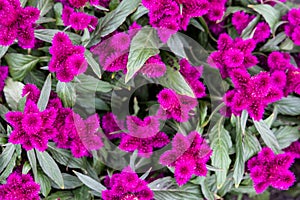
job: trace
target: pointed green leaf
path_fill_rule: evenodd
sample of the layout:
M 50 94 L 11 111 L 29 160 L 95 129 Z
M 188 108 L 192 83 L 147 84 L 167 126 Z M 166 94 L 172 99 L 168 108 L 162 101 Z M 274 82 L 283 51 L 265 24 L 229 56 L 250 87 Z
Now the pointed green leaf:
M 93 57 L 93 55 L 90 51 L 86 49 L 85 54 L 85 56 L 89 65 L 92 69 L 95 74 L 96 74 L 99 79 L 101 79 L 101 71 L 100 66 L 97 62 Z
M 9 163 L 9 162 L 12 158 L 13 155 L 15 151 L 15 146 L 13 144 L 9 143 L 4 149 L 4 150 L 0 156 L 0 174 Z
M 41 92 L 37 105 L 40 111 L 42 111 L 46 109 L 49 99 L 51 91 L 51 74 L 49 74 L 47 78 L 41 91 Z
M 16 81 L 14 81 L 10 78 L 8 78 L 7 77 L 6 82 L 3 92 L 4 90 L 4 94 L 9 106 L 12 110 L 17 110 L 19 102 L 22 98 L 22 90 L 24 86 L 24 84 L 20 82 Z
M 91 189 L 101 194 L 103 190 L 106 190 L 106 187 L 104 186 L 99 182 L 88 176 L 75 171 L 73 171 L 83 184 L 84 184 Z

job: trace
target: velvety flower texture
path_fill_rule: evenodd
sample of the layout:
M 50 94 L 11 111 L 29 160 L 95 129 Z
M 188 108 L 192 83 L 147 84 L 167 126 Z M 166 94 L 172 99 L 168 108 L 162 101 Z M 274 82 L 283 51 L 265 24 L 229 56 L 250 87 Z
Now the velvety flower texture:
M 8 75 L 8 70 L 9 70 L 8 66 L 0 66 L 0 92 L 2 92 L 4 88 L 5 84 L 5 81 Z
M 6 114 L 6 119 L 12 126 L 14 130 L 12 132 L 9 138 L 9 142 L 16 144 L 21 144 L 24 149 L 28 151 L 34 148 L 40 151 L 45 151 L 47 148 L 48 141 L 55 137 L 57 131 L 53 124 L 55 120 L 56 114 L 56 110 L 52 108 L 47 109 L 41 112 L 38 108 L 36 104 L 32 100 L 28 99 L 25 105 L 24 112 L 16 111 L 11 111 Z
M 39 193 L 40 189 L 40 185 L 34 182 L 32 177 L 28 174 L 20 174 L 16 172 L 12 173 L 11 173 L 7 179 L 7 180 L 6 184 L 0 185 L 0 199 L 5 200 L 13 200 L 17 199 L 22 200 L 28 199 L 29 200 L 40 200 Z
M 262 119 L 264 112 L 265 107 L 269 104 L 279 100 L 283 97 L 283 93 L 282 86 L 280 88 L 280 84 L 273 84 L 274 76 L 266 72 L 262 72 L 252 77 L 248 73 L 238 69 L 233 71 L 231 76 L 235 89 L 229 91 L 225 94 L 224 99 L 226 106 L 228 106 L 235 115 L 240 115 L 243 110 L 247 110 L 250 116 L 251 117 L 258 121 Z
M 104 133 L 109 140 L 111 140 L 123 137 L 124 133 L 125 134 L 122 130 L 124 130 L 123 123 L 125 123 L 117 119 L 117 117 L 111 112 L 110 112 L 106 114 L 102 117 L 102 128 L 104 132 Z M 117 132 L 119 133 L 114 133 Z
M 266 147 L 260 151 L 256 157 L 251 158 L 248 162 L 248 167 L 250 171 L 250 176 L 253 181 L 255 189 L 257 193 L 261 193 L 265 191 L 269 186 L 271 186 L 277 189 L 283 190 L 287 190 L 291 186 L 292 186 L 295 181 L 295 177 L 293 173 L 289 169 L 294 161 L 293 155 L 286 153 L 275 155 L 270 148 Z
M 73 45 L 67 34 L 62 32 L 58 32 L 54 37 L 52 41 L 52 46 L 49 51 L 52 56 L 49 65 L 49 72 L 56 72 L 57 79 L 62 82 L 68 82 L 73 81 L 74 77 L 85 72 L 87 68 L 87 62 L 84 56 L 85 47 L 81 46 L 77 46 Z
M 19 46 L 25 49 L 34 47 L 34 23 L 38 20 L 40 12 L 37 8 L 32 7 L 28 7 L 22 8 L 19 0 L 0 0 L 0 26 L 1 30 L 0 35 L 0 45 L 7 46 L 13 44 L 14 40 L 17 38 Z
M 163 89 L 157 96 L 160 107 L 158 111 L 157 115 L 163 119 L 168 119 L 172 118 L 179 122 L 184 122 L 188 121 L 189 117 L 189 112 L 196 107 L 198 103 L 196 99 L 185 95 L 182 95 L 176 94 L 176 92 L 170 89 Z
M 125 151 L 132 152 L 138 149 L 138 155 L 144 157 L 150 157 L 153 152 L 153 148 L 161 148 L 165 146 L 169 143 L 169 139 L 167 135 L 163 132 L 159 132 L 159 122 L 157 118 L 151 116 L 147 117 L 142 120 L 135 116 L 128 116 L 126 121 L 127 123 L 128 133 L 122 137 L 120 143 L 119 148 Z
M 290 153 L 295 158 L 299 159 L 300 157 L 300 142 L 298 141 L 293 142 L 289 147 L 288 147 L 284 149 L 283 148 L 284 152 Z
M 217 67 L 220 71 L 222 78 L 226 78 L 230 76 L 231 72 L 236 69 L 242 70 L 246 72 L 246 69 L 255 65 L 258 63 L 258 59 L 250 53 L 255 49 L 256 44 L 254 40 L 252 39 L 243 40 L 242 38 L 237 38 L 234 40 L 227 34 L 223 33 L 225 34 L 221 34 L 218 40 L 218 51 L 213 52 L 208 59 L 209 64 L 213 66 L 213 67 Z
M 90 32 L 93 31 L 95 29 L 98 23 L 98 21 L 97 17 L 90 15 L 87 14 L 83 12 L 75 12 L 73 8 L 66 6 L 64 6 L 62 14 L 62 19 L 65 26 L 69 26 L 70 25 L 73 29 L 78 30 L 83 30 L 87 27 Z
M 294 9 L 290 9 L 287 15 L 287 18 L 289 23 L 285 25 L 285 31 L 286 35 L 290 37 L 296 45 L 300 45 L 300 9 L 292 8 Z
M 187 136 L 184 136 L 178 132 L 172 140 L 172 149 L 164 153 L 160 158 L 160 163 L 167 166 L 175 167 L 175 171 L 174 175 L 179 186 L 183 185 L 188 182 L 192 175 L 201 176 L 206 176 L 207 172 L 206 163 L 210 158 L 212 151 L 206 141 L 202 138 L 198 132 L 194 131 Z
M 188 60 L 184 59 L 182 59 L 179 64 L 180 64 L 180 72 L 193 90 L 195 97 L 200 98 L 206 96 L 204 84 L 199 80 L 202 75 L 203 69 L 203 67 L 201 66 L 191 66 Z
M 235 28 L 237 30 L 238 34 L 241 34 L 242 32 L 247 26 L 251 21 L 252 20 L 254 19 L 254 16 L 252 16 L 248 14 L 247 14 L 243 11 L 237 11 L 239 12 L 235 12 L 232 16 L 232 24 Z
M 139 72 L 145 75 L 150 78 L 157 78 L 163 76 L 166 72 L 167 69 L 165 63 L 162 61 L 160 56 L 159 55 L 155 55 L 155 56 L 150 57 L 143 66 Z
M 147 185 L 147 182 L 139 178 L 138 175 L 128 168 L 125 168 L 121 173 L 115 174 L 114 174 L 110 177 L 107 176 L 105 180 L 105 185 L 107 188 L 107 190 L 102 191 L 102 198 L 105 200 L 152 200 L 154 196 L 153 192 L 150 189 Z

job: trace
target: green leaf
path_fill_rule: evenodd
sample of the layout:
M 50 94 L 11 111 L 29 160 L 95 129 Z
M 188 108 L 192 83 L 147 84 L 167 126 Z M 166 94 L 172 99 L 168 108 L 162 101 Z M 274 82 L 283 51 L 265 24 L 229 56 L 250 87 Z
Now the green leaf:
M 200 22 L 193 18 L 191 18 L 190 21 L 190 25 L 191 25 L 203 32 L 205 31 L 204 27 L 200 24 Z
M 34 149 L 33 149 L 29 151 L 27 151 L 27 157 L 31 166 L 33 173 L 36 178 L 37 174 L 37 164 L 36 157 Z
M 58 166 L 51 156 L 45 151 L 44 152 L 36 151 L 37 158 L 42 169 L 48 177 L 52 179 L 61 189 L 64 189 L 64 184 L 62 175 Z
M 45 200 L 58 200 L 56 199 L 65 200 L 74 200 L 74 196 L 71 191 L 59 191 L 54 193 L 53 193 L 49 196 L 44 199 Z
M 46 109 L 49 99 L 51 91 L 51 74 L 49 74 L 47 78 L 41 91 L 41 92 L 37 105 L 40 111 L 42 111 Z
M 145 7 L 141 5 L 142 6 L 139 6 L 137 10 L 135 10 L 137 11 L 133 13 L 131 17 L 131 21 L 134 21 L 132 22 L 136 21 L 144 15 L 148 13 L 148 9 Z
M 266 145 L 271 148 L 274 152 L 274 153 L 278 154 L 280 151 L 280 147 L 276 138 L 274 134 L 269 128 L 267 124 L 262 120 L 261 121 L 257 121 L 253 120 L 254 122 L 254 124 L 257 130 L 261 136 Z
M 9 162 L 5 168 L 5 169 L 2 173 L 0 177 L 0 184 L 3 183 L 4 185 L 4 182 L 7 178 L 13 171 L 16 166 L 17 154 L 13 154 L 12 158 L 9 161 Z
M 19 101 L 22 99 L 22 90 L 24 86 L 25 85 L 20 82 L 14 81 L 10 78 L 8 78 L 7 77 L 6 82 L 4 89 L 3 89 L 5 97 L 9 106 L 12 110 L 17 110 Z
M 145 27 L 139 31 L 133 38 L 131 42 L 130 49 L 127 66 L 127 73 L 125 79 L 125 83 L 127 83 L 143 66 L 148 59 L 153 56 L 158 54 L 159 52 L 159 45 L 158 41 L 160 41 L 158 37 L 155 29 L 150 27 Z
M 83 184 L 84 184 L 91 189 L 101 194 L 103 190 L 106 190 L 106 187 L 104 186 L 99 182 L 88 176 L 75 171 L 73 171 Z
M 55 3 L 54 8 L 53 6 L 56 21 L 56 25 L 59 26 L 64 26 L 64 24 L 62 20 L 62 12 L 63 8 L 62 4 L 58 2 L 59 3 Z
M 9 69 L 11 75 L 14 80 L 17 80 L 22 81 L 28 72 L 32 70 L 36 65 L 39 61 L 40 59 L 37 57 L 29 55 L 14 53 L 8 53 L 5 55 L 5 59 L 9 66 L 10 66 Z
M 59 32 L 63 32 L 61 30 L 51 29 L 36 29 L 35 32 L 35 36 L 36 38 L 49 43 L 52 43 L 52 40 L 55 34 Z M 81 36 L 78 35 L 74 33 L 69 32 L 65 32 L 75 44 L 80 44 L 81 42 Z
M 279 113 L 286 115 L 288 115 L 295 116 L 300 115 L 300 99 L 299 97 L 289 96 L 285 98 L 273 104 L 277 107 Z
M 294 47 L 294 42 L 289 38 L 287 38 L 281 43 L 280 48 L 282 50 L 287 51 L 291 51 Z
M 243 139 L 244 153 L 244 161 L 246 161 L 254 155 L 258 153 L 261 149 L 261 146 L 257 138 L 254 136 L 248 131 L 246 131 L 246 132 Z
M 167 72 L 164 76 L 159 79 L 159 83 L 165 87 L 175 90 L 178 94 L 185 95 L 192 97 L 195 97 L 193 91 L 189 85 L 179 71 L 173 69 L 169 67 L 167 67 Z
M 72 82 L 67 83 L 58 81 L 56 88 L 56 91 L 58 95 L 62 101 L 65 107 L 70 107 L 74 106 L 76 99 L 76 93 L 74 85 Z
M 208 185 L 207 180 L 205 177 L 199 177 L 200 180 L 201 190 L 205 198 L 209 200 L 213 200 L 215 199 L 214 196 L 213 192 L 209 189 Z
M 27 173 L 31 170 L 31 166 L 27 160 L 23 165 L 22 170 L 22 174 L 29 174 Z
M 271 32 L 274 33 L 275 27 L 276 25 L 279 20 L 280 16 L 280 12 L 278 11 L 273 7 L 267 4 L 259 4 L 255 5 L 249 5 L 247 6 L 251 8 L 260 14 L 264 17 L 266 21 L 269 25 L 271 29 Z
M 9 143 L 10 144 L 7 144 L 4 150 L 0 156 L 0 175 L 1 173 L 9 163 L 12 158 L 13 155 L 15 151 L 15 146 L 13 144 Z
M 286 127 L 281 127 L 277 130 L 274 133 L 278 141 L 280 148 L 283 149 L 289 146 L 290 146 L 291 143 L 298 140 L 300 137 L 299 127 L 298 127 L 284 126 Z
M 186 40 L 186 36 L 178 33 L 176 34 L 174 34 L 168 39 L 167 44 L 173 54 L 174 53 L 176 56 L 184 58 L 188 58 L 188 57 L 185 51 L 185 47 L 190 46 L 190 44 Z
M 249 12 L 247 8 L 236 6 L 230 6 L 226 8 L 226 11 L 223 17 L 226 17 L 233 13 L 237 12 L 238 11 L 242 11 Z
M 97 76 L 100 80 L 101 78 L 101 71 L 100 66 L 97 62 L 93 57 L 92 53 L 90 51 L 86 49 L 85 52 L 85 56 L 87 60 L 88 64 L 89 64 L 93 71 Z
M 24 7 L 25 7 L 26 4 L 28 0 L 20 0 L 21 6 Z
M 47 197 L 51 190 L 51 183 L 49 178 L 40 170 L 37 171 L 37 176 L 35 178 L 35 182 L 36 182 L 40 185 L 42 194 L 45 196 L 43 197 Z
M 39 0 L 37 4 L 37 7 L 40 11 L 40 17 L 42 17 L 48 13 L 50 11 L 54 4 L 54 1 L 52 0 Z
M 260 16 L 256 16 L 247 26 L 242 32 L 241 35 L 242 38 L 245 39 L 251 38 L 253 37 L 254 29 L 259 21 L 260 20 Z
M 61 174 L 63 175 L 64 183 L 64 189 L 74 189 L 83 185 L 81 181 L 75 176 L 65 173 Z M 52 186 L 57 189 L 60 189 L 54 182 Z
M 1 46 L 0 44 L 0 59 L 5 55 L 9 47 L 10 46 Z
M 164 200 L 201 200 L 201 194 L 199 185 L 195 185 L 190 183 L 188 183 L 180 187 L 177 184 L 173 178 L 169 177 L 165 177 L 165 178 L 158 179 L 152 182 L 148 185 L 150 189 L 154 192 L 155 196 L 154 197 L 155 199 Z
M 221 188 L 224 183 L 226 180 L 227 173 L 231 162 L 231 160 L 229 156 L 229 150 L 232 146 L 231 138 L 228 131 L 224 128 L 223 124 L 223 118 L 221 118 L 218 122 L 212 129 L 209 135 L 210 135 L 211 147 L 213 151 L 212 158 L 211 156 L 212 164 L 213 166 L 224 170 L 216 172 L 217 180 L 217 188 Z
M 283 32 L 282 32 L 278 34 L 273 38 L 269 40 L 268 41 L 268 42 L 261 47 L 260 50 L 261 51 L 267 52 L 278 51 L 279 49 L 278 45 L 283 41 L 286 39 L 286 34 Z
M 103 37 L 113 32 L 123 24 L 128 16 L 136 10 L 139 5 L 141 1 L 142 0 L 123 0 L 118 6 L 116 9 L 110 12 L 104 16 L 105 17 L 100 18 L 99 23 L 88 45 L 91 46 L 97 44 L 101 39 L 101 37 Z

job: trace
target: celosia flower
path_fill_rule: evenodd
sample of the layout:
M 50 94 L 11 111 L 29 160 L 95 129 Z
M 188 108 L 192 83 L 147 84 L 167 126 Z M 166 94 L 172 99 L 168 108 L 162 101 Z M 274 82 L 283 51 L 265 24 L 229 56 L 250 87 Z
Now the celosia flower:
M 276 85 L 272 84 L 272 75 L 265 72 L 261 72 L 257 75 L 252 77 L 246 72 L 242 70 L 234 70 L 231 75 L 232 79 L 235 89 L 228 91 L 224 97 L 224 102 L 231 110 L 235 115 L 240 115 L 243 110 L 247 110 L 252 118 L 258 121 L 262 119 L 265 107 L 270 103 L 280 100 L 283 96 L 283 92 L 281 88 Z
M 157 96 L 160 107 L 158 111 L 158 116 L 169 119 L 172 118 L 179 122 L 184 122 L 188 120 L 190 111 L 197 106 L 197 100 L 194 98 L 184 95 L 182 95 L 176 94 L 176 92 L 170 89 L 163 89 Z
M 165 64 L 162 61 L 159 55 L 157 55 L 149 58 L 140 70 L 139 72 L 145 75 L 150 78 L 156 78 L 160 77 L 164 75 L 167 69 Z
M 93 5 L 99 5 L 104 7 L 108 7 L 110 2 L 110 0 L 90 0 L 90 4 Z
M 133 116 L 128 116 L 126 121 L 128 130 L 128 133 L 121 138 L 120 146 L 119 146 L 121 150 L 132 152 L 137 149 L 140 156 L 147 157 L 151 156 L 153 152 L 153 148 L 161 148 L 165 146 L 169 143 L 169 139 L 167 135 L 163 132 L 159 132 L 159 120 L 155 117 L 146 117 L 143 121 L 137 117 Z
M 239 12 L 235 12 L 232 16 L 232 24 L 235 28 L 237 30 L 238 34 L 241 34 L 242 32 L 248 25 L 254 17 L 254 16 L 249 15 L 247 14 L 243 11 L 237 11 Z
M 260 3 L 264 4 L 268 4 L 272 6 L 273 6 L 278 2 L 274 1 L 262 0 L 260 0 Z M 287 1 L 285 0 L 279 0 L 279 1 L 284 3 L 285 2 Z
M 29 99 L 33 101 L 35 103 L 37 103 L 40 96 L 40 91 L 38 87 L 37 89 L 37 86 L 33 84 L 26 84 L 23 89 L 22 92 L 22 96 L 23 98 L 26 94 L 27 95 L 27 99 Z
M 288 12 L 287 17 L 289 23 L 285 25 L 285 31 L 286 35 L 290 37 L 296 45 L 300 45 L 300 31 L 299 27 L 300 23 L 300 9 L 293 8 Z
M 118 174 L 114 174 L 110 177 L 107 176 L 105 180 L 105 185 L 107 188 L 107 190 L 102 191 L 102 198 L 105 200 L 133 200 L 137 199 L 144 200 L 152 200 L 154 196 L 153 192 L 151 191 L 147 185 L 147 182 L 139 178 L 138 175 L 128 168 L 125 168 L 122 172 Z
M 2 92 L 4 88 L 5 84 L 5 81 L 8 75 L 8 66 L 0 66 L 0 92 Z
M 164 153 L 160 158 L 160 163 L 167 166 L 175 167 L 175 171 L 174 175 L 177 182 L 180 186 L 188 182 L 192 175 L 201 176 L 206 176 L 207 172 L 206 163 L 210 158 L 212 151 L 206 142 L 200 135 L 198 132 L 194 131 L 187 136 L 184 136 L 178 132 L 173 139 L 172 144 L 172 149 Z
M 289 147 L 288 147 L 284 149 L 283 148 L 284 152 L 290 153 L 295 158 L 299 159 L 300 157 L 300 142 L 298 141 L 293 142 Z
M 257 193 L 261 193 L 265 191 L 269 186 L 271 186 L 277 189 L 283 190 L 287 190 L 291 186 L 292 186 L 295 181 L 295 177 L 293 173 L 288 169 L 294 161 L 294 157 L 290 154 L 286 153 L 275 155 L 270 148 L 266 147 L 260 151 L 256 157 L 251 158 L 248 162 L 248 167 L 250 171 L 250 176 L 253 181 L 254 185 L 254 189 L 255 189 Z
M 234 41 L 228 34 L 221 34 L 218 40 L 218 51 L 212 53 L 208 59 L 209 64 L 218 68 L 219 68 L 222 78 L 226 78 L 230 75 L 233 70 L 238 69 L 246 71 L 246 69 L 253 66 L 257 64 L 258 62 L 257 58 L 251 54 L 255 47 L 256 42 L 252 39 L 244 40 L 240 38 L 236 38 Z
M 268 57 L 268 58 L 267 62 L 271 72 L 278 71 L 285 71 L 293 67 L 290 63 L 290 55 L 287 53 L 276 52 L 272 52 Z
M 182 59 L 179 64 L 180 64 L 180 72 L 193 90 L 194 93 L 197 98 L 201 98 L 205 96 L 205 87 L 203 83 L 199 80 L 202 74 L 203 68 L 202 66 L 194 66 L 196 67 L 191 66 L 187 59 Z
M 78 8 L 79 8 L 85 5 L 88 1 L 89 0 L 69 0 L 69 2 L 73 7 Z
M 262 42 L 263 42 L 270 36 L 271 32 L 270 28 L 268 24 L 264 22 L 259 22 L 261 23 L 258 23 L 255 29 L 255 31 L 253 37 L 253 38 L 257 43 Z
M 287 84 L 284 91 L 286 96 L 291 93 L 294 92 L 298 94 L 300 94 L 300 69 L 296 68 L 292 68 L 294 69 L 290 69 L 287 73 Z
M 50 140 L 57 135 L 57 130 L 53 125 L 56 115 L 56 110 L 52 108 L 47 109 L 41 112 L 36 105 L 32 100 L 28 99 L 25 105 L 24 112 L 16 111 L 11 111 L 6 114 L 6 120 L 11 124 L 14 129 L 11 134 L 9 138 L 9 142 L 16 144 L 21 144 L 24 149 L 28 151 L 34 148 L 40 151 L 43 151 L 47 149 L 48 140 Z
M 0 36 L 0 45 L 8 46 L 13 44 L 14 40 L 18 38 L 18 43 L 20 47 L 24 48 L 34 48 L 34 23 L 38 20 L 40 12 L 37 8 L 32 7 L 28 7 L 22 8 L 20 4 L 20 1 L 16 0 L 12 1 L 8 0 L 0 0 L 0 25 L 1 29 Z
M 54 37 L 52 41 L 53 44 L 49 51 L 52 56 L 52 57 L 49 64 L 49 71 L 52 72 L 56 72 L 57 78 L 59 80 L 63 82 L 69 82 L 73 80 L 75 76 L 76 76 L 84 72 L 87 68 L 87 62 L 84 56 L 84 52 L 85 50 L 83 46 L 74 46 L 69 38 L 65 33 L 59 32 Z
M 124 128 L 121 120 L 118 120 L 114 114 L 110 112 L 110 113 L 105 114 L 102 119 L 102 128 L 105 134 L 109 140 L 110 140 L 123 137 L 123 136 L 125 133 L 121 131 L 124 129 Z M 119 133 L 116 133 L 117 132 Z
M 7 179 L 7 180 L 6 184 L 0 185 L 0 199 L 5 200 L 13 200 L 17 199 L 24 200 L 22 199 L 35 200 L 40 200 L 39 193 L 40 189 L 40 185 L 34 182 L 33 178 L 28 174 L 20 174 L 16 172 L 12 173 L 11 173 Z

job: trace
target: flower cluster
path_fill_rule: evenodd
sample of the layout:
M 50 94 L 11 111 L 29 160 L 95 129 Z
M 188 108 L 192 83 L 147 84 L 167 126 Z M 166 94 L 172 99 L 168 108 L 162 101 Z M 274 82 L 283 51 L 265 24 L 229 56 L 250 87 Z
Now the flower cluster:
M 40 189 L 40 185 L 34 182 L 32 177 L 28 174 L 20 174 L 16 172 L 12 173 L 11 173 L 7 179 L 7 180 L 6 184 L 0 185 L 0 199 L 5 200 L 13 200 L 17 199 L 24 200 L 22 199 L 35 200 L 40 200 L 39 193 Z
M 0 45 L 7 46 L 12 45 L 16 38 L 20 47 L 24 48 L 33 48 L 35 39 L 34 38 L 34 23 L 38 20 L 40 12 L 37 8 L 32 7 L 28 7 L 22 8 L 19 0 L 0 0 L 0 26 L 1 30 L 0 35 Z
M 167 135 L 163 132 L 159 132 L 159 120 L 155 117 L 147 117 L 143 120 L 142 120 L 135 116 L 128 116 L 126 121 L 128 130 L 128 133 L 122 137 L 120 143 L 119 148 L 125 151 L 132 152 L 138 150 L 138 155 L 145 157 L 150 157 L 153 152 L 153 148 L 161 148 L 165 146 L 169 143 L 169 139 Z
M 275 155 L 270 148 L 266 147 L 260 151 L 256 157 L 251 158 L 248 162 L 248 167 L 250 171 L 250 176 L 254 183 L 254 187 L 257 193 L 261 193 L 266 190 L 270 186 L 282 190 L 287 190 L 291 186 L 292 186 L 295 181 L 295 177 L 293 173 L 288 169 L 294 161 L 293 155 L 286 153 Z
M 158 111 L 157 115 L 163 119 L 168 119 L 172 118 L 179 122 L 184 122 L 188 121 L 189 117 L 189 113 L 192 109 L 196 107 L 198 103 L 196 99 L 185 95 L 181 95 L 170 89 L 163 89 L 157 96 L 160 107 Z
M 225 34 L 221 34 L 218 40 L 218 51 L 213 52 L 208 59 L 208 62 L 213 66 L 217 67 L 220 71 L 222 78 L 230 77 L 231 72 L 237 69 L 242 70 L 246 72 L 246 69 L 255 65 L 258 63 L 258 59 L 250 53 L 255 49 L 256 44 L 254 40 L 250 39 L 244 40 L 240 38 L 236 38 L 234 41 L 228 34 L 223 33 Z
M 62 14 L 62 19 L 65 26 L 69 26 L 70 25 L 73 29 L 78 30 L 83 30 L 87 27 L 90 32 L 94 30 L 97 25 L 98 21 L 97 17 L 89 15 L 83 12 L 75 12 L 73 8 L 66 6 L 64 6 Z
M 125 133 L 120 130 L 122 130 L 124 129 L 123 124 L 123 122 L 119 120 L 117 120 L 116 116 L 112 113 L 110 112 L 106 114 L 102 117 L 102 128 L 104 133 L 109 140 L 117 139 L 118 138 L 122 138 Z
M 143 0 L 142 3 L 149 11 L 150 25 L 158 29 L 159 36 L 163 42 L 167 42 L 170 36 L 180 30 L 186 30 L 188 25 L 191 18 L 196 17 L 200 17 L 207 14 L 207 17 L 214 21 L 220 20 L 223 15 L 225 10 L 224 5 L 226 2 L 226 0 L 219 1 L 215 0 L 192 0 L 188 1 L 184 0 L 153 0 L 155 1 L 147 0 Z
M 289 147 L 288 147 L 284 149 L 283 148 L 284 152 L 290 153 L 295 158 L 299 159 L 300 157 L 300 142 L 298 141 L 293 142 Z
M 180 72 L 193 90 L 195 97 L 200 98 L 204 97 L 206 95 L 205 91 L 205 87 L 203 83 L 199 80 L 202 74 L 203 68 L 204 67 L 198 66 L 200 67 L 195 67 L 191 66 L 188 60 L 184 59 L 182 59 L 179 64 L 180 64 Z
M 193 174 L 197 176 L 206 176 L 207 172 L 206 163 L 210 158 L 212 151 L 211 149 L 204 139 L 200 136 L 198 132 L 194 131 L 187 136 L 177 133 L 172 141 L 172 149 L 166 152 L 162 155 L 160 159 L 160 163 L 167 166 L 175 167 L 175 171 L 174 175 L 177 182 L 180 186 L 186 183 L 191 178 Z
M 122 71 L 125 75 L 127 72 L 127 65 L 129 53 L 129 49 L 130 45 L 132 39 L 135 35 L 142 27 L 136 23 L 134 23 L 130 26 L 128 34 L 124 32 L 118 33 L 114 33 L 112 36 L 93 47 L 91 51 L 95 55 L 99 56 L 99 62 L 102 66 L 105 71 L 112 72 Z M 151 78 L 155 78 L 160 77 L 164 75 L 166 71 L 166 65 L 162 61 L 160 55 L 156 55 L 149 58 L 142 67 L 143 68 L 138 72 Z
M 114 174 L 110 177 L 107 176 L 105 180 L 105 184 L 107 188 L 107 190 L 102 191 L 102 198 L 105 200 L 133 200 L 137 199 L 144 200 L 152 200 L 154 196 L 153 192 L 151 191 L 147 185 L 147 182 L 139 178 L 138 175 L 128 168 L 125 168 L 121 173 L 115 174 Z
M 235 12 L 232 17 L 232 23 L 236 30 L 237 30 L 238 34 L 241 34 L 242 32 L 254 18 L 254 16 L 246 14 L 246 13 L 242 11 L 237 11 L 239 12 Z M 254 33 L 252 38 L 256 43 L 263 42 L 270 36 L 270 28 L 268 24 L 264 22 L 260 22 L 256 25 Z
M 52 46 L 49 51 L 52 56 L 49 65 L 49 72 L 56 72 L 57 80 L 64 82 L 68 82 L 73 81 L 74 77 L 85 72 L 87 68 L 87 62 L 84 56 L 85 47 L 73 45 L 67 34 L 62 32 L 58 32 L 54 37 L 52 41 Z
M 284 26 L 285 30 L 286 35 L 290 37 L 296 45 L 300 45 L 300 13 L 300 9 L 292 9 L 288 12 L 287 16 L 288 22 L 288 24 Z
M 247 110 L 250 116 L 256 120 L 261 120 L 263 116 L 264 110 L 267 105 L 281 99 L 283 96 L 282 86 L 283 84 L 280 79 L 278 83 L 276 83 L 278 77 L 274 74 L 270 75 L 270 74 L 266 72 L 262 72 L 252 77 L 246 72 L 238 69 L 232 72 L 232 79 L 235 89 L 227 92 L 224 97 L 225 104 L 229 107 L 233 114 L 240 115 L 242 110 Z
M 2 92 L 4 88 L 5 84 L 5 81 L 8 75 L 8 66 L 0 66 L 0 92 Z

